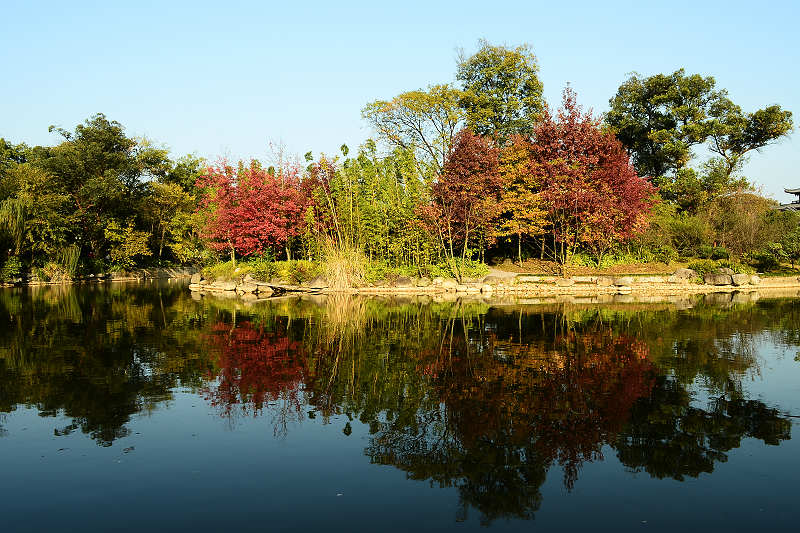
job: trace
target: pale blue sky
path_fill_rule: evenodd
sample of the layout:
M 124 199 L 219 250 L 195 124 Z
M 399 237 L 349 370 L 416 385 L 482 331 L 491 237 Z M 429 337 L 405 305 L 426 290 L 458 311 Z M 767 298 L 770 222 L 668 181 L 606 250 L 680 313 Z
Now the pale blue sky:
M 479 38 L 511 45 L 529 42 L 538 56 L 547 100 L 556 104 L 566 83 L 572 84 L 581 103 L 601 114 L 627 74 L 634 71 L 647 75 L 685 67 L 689 73 L 712 75 L 746 111 L 776 102 L 795 113 L 800 123 L 800 45 L 797 37 L 800 20 L 800 2 L 679 1 L 663 2 L 514 2 L 262 2 L 224 1 L 44 2 L 3 0 L 0 12 L 0 63 L 4 67 L 0 91 L 0 136 L 33 144 L 52 144 L 58 139 L 46 131 L 50 123 L 69 128 L 98 111 L 124 124 L 129 134 L 146 136 L 169 147 L 176 154 L 191 152 L 207 157 L 267 157 L 267 141 L 281 139 L 292 153 L 335 152 L 343 142 L 354 148 L 372 134 L 359 116 L 366 102 L 453 79 L 457 47 L 473 51 Z M 745 172 L 769 194 L 783 200 L 782 186 L 800 186 L 798 134 L 753 156 Z

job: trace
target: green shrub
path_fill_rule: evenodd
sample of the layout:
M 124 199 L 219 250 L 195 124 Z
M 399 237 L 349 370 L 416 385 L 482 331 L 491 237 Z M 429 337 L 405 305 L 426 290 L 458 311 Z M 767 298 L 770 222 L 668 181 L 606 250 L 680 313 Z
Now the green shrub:
M 720 260 L 729 259 L 730 255 L 729 251 L 724 247 L 715 247 L 712 251 L 710 258 L 716 260 Z
M 652 251 L 652 260 L 660 262 L 666 264 L 668 264 L 678 259 L 678 252 L 674 247 L 666 245 L 668 246 L 660 246 L 656 248 Z
M 213 280 L 232 280 L 242 271 L 236 272 L 237 268 L 241 269 L 241 265 L 237 265 L 230 261 L 225 261 L 227 262 L 218 263 L 207 266 L 202 269 L 202 273 L 205 278 Z
M 780 267 L 782 261 L 786 260 L 788 256 L 780 243 L 771 242 L 766 245 L 765 248 L 755 253 L 751 254 L 751 258 L 755 263 L 759 270 L 765 272 L 776 270 Z
M 687 267 L 696 271 L 701 278 L 706 274 L 713 273 L 721 268 L 729 268 L 735 272 L 733 273 L 742 273 L 751 274 L 755 272 L 753 268 L 741 262 L 730 260 L 721 260 L 717 261 L 709 259 L 701 259 L 689 263 Z
M 719 267 L 716 262 L 710 259 L 699 259 L 701 260 L 692 261 L 686 267 L 697 272 L 700 277 L 702 277 L 706 274 L 711 273 Z
M 7 282 L 19 277 L 22 271 L 22 264 L 20 260 L 17 256 L 10 256 L 3 265 L 0 271 L 0 279 L 5 282 Z
M 711 259 L 714 251 L 713 247 L 709 245 L 702 245 L 698 247 L 697 256 L 702 259 Z
M 270 260 L 262 258 L 253 261 L 248 264 L 252 277 L 257 280 L 266 282 L 275 277 L 277 270 L 274 262 Z
M 315 262 L 304 260 L 293 260 L 291 261 L 283 261 L 275 263 L 276 273 L 278 277 L 292 284 L 299 284 L 313 279 L 322 275 L 322 269 L 320 264 Z

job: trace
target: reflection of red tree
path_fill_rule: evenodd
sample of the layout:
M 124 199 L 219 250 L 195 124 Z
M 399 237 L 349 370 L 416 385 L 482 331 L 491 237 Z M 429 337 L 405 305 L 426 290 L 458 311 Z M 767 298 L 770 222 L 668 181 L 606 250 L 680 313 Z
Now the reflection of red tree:
M 207 399 L 226 416 L 231 416 L 237 409 L 255 414 L 261 411 L 266 404 L 280 400 L 297 412 L 301 409 L 300 392 L 304 371 L 300 344 L 289 339 L 283 331 L 266 332 L 261 328 L 257 328 L 247 321 L 233 326 L 223 323 L 215 324 L 208 338 L 213 350 L 218 353 L 218 375 L 209 377 L 217 383 L 208 387 L 205 391 Z
M 633 403 L 649 395 L 655 381 L 645 344 L 628 337 L 599 332 L 577 334 L 572 332 L 559 337 L 550 345 L 515 345 L 495 339 L 489 339 L 489 352 L 496 357 L 477 356 L 467 357 L 464 345 L 447 351 L 461 355 L 440 366 L 425 364 L 425 370 L 435 373 L 437 387 L 466 449 L 485 439 L 523 448 L 532 447 L 542 461 L 557 461 L 565 470 L 565 485 L 571 489 L 583 462 L 601 458 L 602 445 L 612 442 L 628 421 Z M 504 362 L 499 364 L 496 358 L 501 352 Z

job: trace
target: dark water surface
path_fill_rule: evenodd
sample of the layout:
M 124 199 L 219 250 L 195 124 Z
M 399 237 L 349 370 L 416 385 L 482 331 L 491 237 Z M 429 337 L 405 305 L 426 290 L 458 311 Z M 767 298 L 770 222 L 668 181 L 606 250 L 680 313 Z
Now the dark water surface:
M 800 299 L 717 295 L 676 304 L 542 305 L 493 305 L 477 302 L 427 302 L 336 297 L 243 304 L 232 300 L 194 300 L 184 286 L 172 283 L 80 288 L 6 289 L 0 292 L 0 523 L 1 531 L 430 531 L 479 529 L 553 531 L 800 531 L 800 447 L 797 434 L 800 411 Z

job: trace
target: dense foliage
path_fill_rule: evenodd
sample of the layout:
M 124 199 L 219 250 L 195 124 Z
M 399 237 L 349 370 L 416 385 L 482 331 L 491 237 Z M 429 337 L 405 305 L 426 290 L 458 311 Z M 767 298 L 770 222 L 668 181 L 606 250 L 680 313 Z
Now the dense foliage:
M 795 213 L 775 211 L 776 203 L 759 195 L 741 172 L 749 154 L 785 137 L 792 130 L 792 115 L 775 104 L 753 112 L 743 112 L 711 78 L 678 72 L 642 77 L 636 74 L 621 85 L 602 120 L 582 111 L 572 90 L 566 89 L 561 109 L 554 111 L 543 101 L 537 62 L 530 46 L 506 47 L 483 42 L 472 56 L 460 56 L 454 80 L 369 103 L 362 113 L 379 138 L 365 142 L 353 155 L 344 144 L 338 156 L 306 154 L 306 162 L 269 161 L 207 162 L 192 156 L 172 160 L 167 150 L 145 139 L 128 137 L 121 125 L 99 113 L 71 131 L 50 127 L 61 139 L 55 146 L 29 146 L 0 139 L 0 276 L 4 282 L 30 272 L 50 281 L 145 266 L 210 263 L 246 259 L 326 262 L 334 266 L 323 272 L 357 281 L 370 280 L 378 272 L 422 276 L 443 273 L 460 278 L 479 260 L 536 257 L 565 265 L 584 257 L 601 267 L 611 256 L 636 261 L 668 261 L 691 257 L 744 260 L 759 268 L 777 268 L 800 259 L 800 221 Z M 692 150 L 702 146 L 712 157 L 699 161 Z

